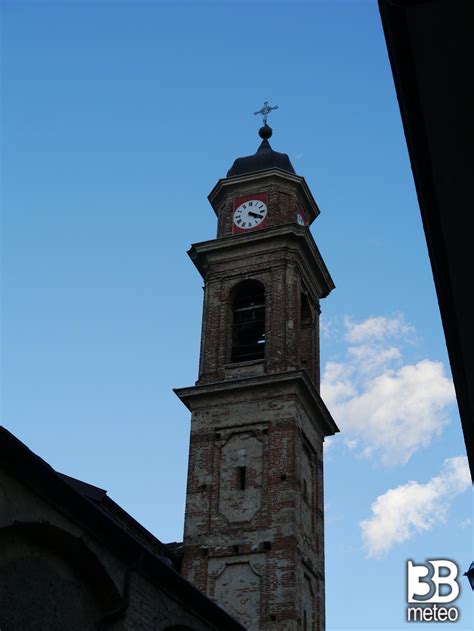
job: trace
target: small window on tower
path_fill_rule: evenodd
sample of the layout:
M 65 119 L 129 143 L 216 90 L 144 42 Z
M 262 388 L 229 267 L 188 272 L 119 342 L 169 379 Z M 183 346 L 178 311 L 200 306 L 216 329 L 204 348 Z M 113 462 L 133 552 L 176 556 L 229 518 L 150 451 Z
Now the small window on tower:
M 246 462 L 247 458 L 246 449 L 240 448 L 238 453 L 239 461 L 239 465 L 237 469 L 238 475 L 238 487 L 241 491 L 246 489 Z
M 311 321 L 311 307 L 310 302 L 306 293 L 302 293 L 301 296 L 301 321 L 302 323 L 306 323 Z
M 244 466 L 239 466 L 238 468 L 239 482 L 239 489 L 241 490 L 245 490 L 246 488 L 246 467 Z
M 231 361 L 238 362 L 255 360 L 264 358 L 265 336 L 265 292 L 263 284 L 255 280 L 249 280 L 242 282 L 238 287 L 233 302 L 233 324 Z

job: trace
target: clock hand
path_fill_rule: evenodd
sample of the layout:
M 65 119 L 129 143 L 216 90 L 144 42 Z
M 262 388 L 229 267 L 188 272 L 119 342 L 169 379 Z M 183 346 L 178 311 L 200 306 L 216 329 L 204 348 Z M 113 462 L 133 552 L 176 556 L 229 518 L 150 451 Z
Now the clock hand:
M 249 210 L 248 215 L 256 218 L 263 218 L 263 215 L 258 214 L 251 211 L 250 212 Z

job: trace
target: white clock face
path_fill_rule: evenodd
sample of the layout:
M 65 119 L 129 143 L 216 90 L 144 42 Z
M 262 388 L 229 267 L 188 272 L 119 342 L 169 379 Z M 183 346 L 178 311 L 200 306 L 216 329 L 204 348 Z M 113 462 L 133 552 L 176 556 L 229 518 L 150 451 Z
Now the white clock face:
M 234 212 L 233 219 L 235 226 L 242 229 L 249 229 L 254 228 L 260 224 L 265 218 L 267 214 L 267 207 L 265 203 L 259 200 L 250 200 L 241 204 Z

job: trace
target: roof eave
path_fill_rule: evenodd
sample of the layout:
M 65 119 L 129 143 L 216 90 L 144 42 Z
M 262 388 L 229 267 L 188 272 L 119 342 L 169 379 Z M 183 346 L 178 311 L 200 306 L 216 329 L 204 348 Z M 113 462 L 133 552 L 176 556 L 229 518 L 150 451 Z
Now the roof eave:
M 303 239 L 304 247 L 309 258 L 318 270 L 318 278 L 320 291 L 319 298 L 326 298 L 335 287 L 334 282 L 314 240 L 309 229 L 292 223 L 243 234 L 239 234 L 206 241 L 193 244 L 187 253 L 203 278 L 206 278 L 208 267 L 208 253 L 217 252 L 221 250 L 228 250 L 237 249 L 253 241 L 269 241 L 286 236 L 292 239 Z
M 310 215 L 310 224 L 320 213 L 319 208 L 304 178 L 303 177 L 278 168 L 268 169 L 219 179 L 209 194 L 208 199 L 216 215 L 218 215 L 219 204 L 225 191 L 249 182 L 261 181 L 273 176 L 279 177 L 298 185 L 301 187 L 301 192 L 307 203 L 307 209 Z

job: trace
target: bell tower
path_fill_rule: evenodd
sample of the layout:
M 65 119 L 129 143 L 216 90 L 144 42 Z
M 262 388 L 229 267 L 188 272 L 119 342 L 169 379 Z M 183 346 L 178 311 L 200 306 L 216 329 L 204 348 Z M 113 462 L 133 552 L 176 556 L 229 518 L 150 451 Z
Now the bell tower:
M 217 217 L 217 238 L 192 245 L 188 253 L 205 282 L 199 374 L 196 385 L 174 391 L 192 413 L 185 520 L 183 574 L 187 579 L 241 622 L 250 631 L 322 631 L 325 627 L 324 603 L 323 464 L 323 440 L 339 430 L 319 395 L 319 302 L 335 287 L 308 227 L 320 212 L 304 178 L 296 175 L 287 155 L 274 151 L 268 142 L 273 132 L 266 122 L 265 106 L 264 124 L 259 133 L 262 141 L 255 155 L 236 159 L 226 178 L 220 179 L 208 197 Z

